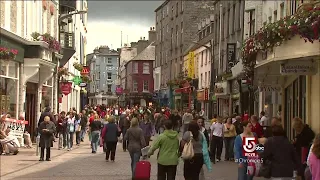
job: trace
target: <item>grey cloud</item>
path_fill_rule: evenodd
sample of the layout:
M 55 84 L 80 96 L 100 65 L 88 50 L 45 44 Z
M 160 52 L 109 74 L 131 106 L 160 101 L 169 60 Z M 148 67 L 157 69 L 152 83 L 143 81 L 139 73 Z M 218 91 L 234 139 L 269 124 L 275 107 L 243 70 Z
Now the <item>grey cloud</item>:
M 88 13 L 88 17 L 89 21 L 120 21 L 124 23 L 133 23 L 146 24 L 150 24 L 154 23 L 155 19 L 155 15 L 154 10 L 164 2 L 162 1 L 121 1 L 123 0 L 115 1 L 95 1 L 89 0 L 88 3 L 89 12 Z

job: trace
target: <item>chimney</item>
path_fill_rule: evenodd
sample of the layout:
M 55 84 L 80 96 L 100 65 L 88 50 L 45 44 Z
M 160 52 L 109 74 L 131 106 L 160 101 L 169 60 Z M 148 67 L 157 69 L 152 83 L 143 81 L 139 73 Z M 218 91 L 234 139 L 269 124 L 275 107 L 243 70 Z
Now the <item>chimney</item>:
M 141 53 L 149 44 L 149 41 L 147 40 L 145 40 L 145 36 L 143 40 L 139 40 L 137 44 L 137 54 Z
M 130 43 L 131 47 L 132 48 L 133 48 L 137 47 L 138 43 L 136 42 L 132 42 Z
M 99 52 L 104 53 L 106 54 L 110 52 L 110 48 L 107 46 L 100 46 L 99 48 Z
M 151 43 L 155 41 L 156 41 L 156 32 L 154 27 L 152 27 L 152 30 L 151 27 L 149 33 L 148 31 L 148 35 L 149 37 L 148 36 L 149 43 Z

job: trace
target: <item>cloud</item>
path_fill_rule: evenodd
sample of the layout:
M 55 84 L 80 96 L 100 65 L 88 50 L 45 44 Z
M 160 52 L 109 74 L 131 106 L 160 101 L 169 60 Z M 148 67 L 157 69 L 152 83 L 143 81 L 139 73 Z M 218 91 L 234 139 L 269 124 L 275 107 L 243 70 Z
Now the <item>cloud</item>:
M 101 21 L 89 21 L 87 31 L 88 29 L 87 40 L 87 52 L 88 54 L 93 52 L 94 48 L 101 45 L 107 45 L 111 48 L 115 49 L 121 47 L 121 30 L 122 32 L 123 40 L 123 44 L 127 42 L 127 36 L 128 34 L 128 43 L 137 41 L 141 38 L 139 37 L 144 37 L 148 38 L 148 35 L 149 27 L 153 25 L 148 26 L 144 26 L 139 24 L 127 24 L 116 21 L 111 21 L 107 22 Z
M 139 22 L 144 25 L 149 24 L 155 20 L 154 10 L 164 1 L 88 1 L 88 9 L 89 7 L 88 17 L 89 21 L 93 20 L 94 21 L 101 21 L 99 20 L 108 21 L 115 21 L 115 20 L 130 24 L 132 22 Z

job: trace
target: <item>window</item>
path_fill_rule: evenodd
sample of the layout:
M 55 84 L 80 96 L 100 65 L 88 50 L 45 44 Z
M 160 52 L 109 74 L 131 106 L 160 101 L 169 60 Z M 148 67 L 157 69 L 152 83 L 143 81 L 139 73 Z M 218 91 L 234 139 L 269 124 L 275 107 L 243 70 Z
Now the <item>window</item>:
M 199 34 L 199 40 L 203 39 L 202 38 L 202 31 L 200 31 Z
M 209 71 L 208 74 L 208 85 L 212 84 L 211 83 L 211 73 L 210 75 L 211 71 Z
M 176 16 L 178 16 L 179 8 L 178 1 L 176 4 Z
M 176 26 L 176 44 L 178 47 L 179 41 L 179 37 L 178 39 L 179 35 L 178 32 L 179 34 L 179 29 L 177 24 Z
M 169 33 L 169 27 L 167 23 L 166 28 L 166 32 Z
M 284 10 L 284 5 L 282 2 L 280 5 L 280 18 L 281 20 L 284 16 L 285 11 Z
M 275 10 L 273 14 L 274 14 L 274 23 L 277 19 L 277 10 Z
M 207 34 L 208 36 L 211 32 L 211 26 L 210 25 L 206 28 L 207 30 Z
M 203 66 L 204 56 L 204 51 L 202 51 L 201 54 L 201 68 Z
M 238 7 L 238 13 L 237 11 L 238 15 L 238 19 L 237 28 L 240 29 L 241 28 L 242 18 L 241 20 L 242 14 L 241 15 L 242 10 L 241 12 L 242 6 L 241 8 L 242 2 L 243 1 L 239 0 Z
M 226 30 L 226 37 L 230 36 L 229 35 L 230 33 L 231 35 L 229 27 L 230 25 L 231 20 L 230 13 L 230 9 L 228 9 L 227 14 L 227 18 L 226 27 L 227 25 Z
M 224 25 L 225 19 L 225 13 L 223 13 L 222 20 L 221 34 L 221 39 L 224 39 L 225 35 L 224 29 L 225 23 Z
M 133 80 L 133 92 L 137 92 L 138 90 L 138 82 L 135 80 Z
M 207 72 L 205 72 L 205 78 L 204 85 L 206 88 L 207 84 Z
M 138 73 L 138 63 L 137 62 L 133 62 L 133 73 Z
M 205 65 L 207 65 L 208 54 L 209 52 L 206 48 L 205 53 L 205 57 L 204 62 L 205 60 Z
M 235 20 L 236 10 L 236 6 L 234 3 L 232 11 L 232 18 L 233 16 L 231 25 L 232 33 L 235 32 L 235 25 L 236 21 Z
M 144 92 L 148 92 L 149 90 L 149 84 L 147 80 L 144 80 L 143 83 L 143 90 Z
M 148 63 L 143 63 L 143 74 L 150 74 L 150 69 L 149 65 L 151 64 Z
M 173 19 L 174 13 L 174 6 L 172 6 L 171 12 L 171 16 Z
M 181 28 L 180 26 L 181 29 L 181 33 L 183 33 L 183 20 L 181 23 Z
M 109 71 L 107 74 L 107 79 L 110 80 L 112 79 L 112 75 Z
M 112 86 L 113 85 L 109 84 L 107 86 L 107 92 L 112 92 Z
M 97 92 L 101 91 L 100 88 L 99 83 L 97 83 L 96 86 L 96 90 Z
M 47 24 L 50 22 L 47 22 L 47 18 L 48 20 L 47 16 L 48 12 L 45 10 L 43 10 L 43 16 L 42 14 L 43 18 L 42 16 L 43 22 L 43 28 L 42 32 L 47 33 L 48 32 L 47 29 L 48 31 L 47 27 L 48 29 Z
M 100 78 L 100 71 L 98 71 L 97 73 L 96 71 L 97 80 L 101 79 Z
M 111 64 L 112 62 L 112 58 L 108 58 L 108 64 Z
M 255 10 L 252 10 L 248 12 L 249 14 L 249 22 L 248 20 L 249 26 L 249 34 L 250 36 L 254 34 L 255 32 Z
M 184 10 L 184 7 L 185 1 L 181 1 L 181 12 L 185 11 Z
M 203 85 L 203 74 L 201 72 L 200 81 L 200 89 L 202 89 Z

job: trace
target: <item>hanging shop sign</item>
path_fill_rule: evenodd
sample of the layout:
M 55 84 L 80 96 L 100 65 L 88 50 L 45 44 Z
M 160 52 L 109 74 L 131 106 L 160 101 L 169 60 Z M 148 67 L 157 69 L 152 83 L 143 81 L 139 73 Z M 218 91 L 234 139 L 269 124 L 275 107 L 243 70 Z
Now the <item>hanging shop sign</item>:
M 228 55 L 227 53 L 228 66 L 227 69 L 229 73 L 231 69 L 235 64 L 236 60 L 236 43 L 227 43 L 227 51 Z
M 194 78 L 195 70 L 194 63 L 195 65 L 194 58 L 194 52 L 189 52 L 188 57 L 188 67 L 187 65 L 188 69 L 187 71 L 188 73 L 188 77 L 190 78 Z
M 121 87 L 116 87 L 116 91 L 115 89 L 116 94 L 120 95 L 123 94 L 123 88 Z
M 90 71 L 89 67 L 87 66 L 83 66 L 83 67 L 80 73 L 82 76 L 86 76 L 89 75 Z
M 76 85 L 80 85 L 80 84 L 82 81 L 81 77 L 79 76 L 75 76 L 72 80 L 72 82 Z
M 201 90 L 197 92 L 197 100 L 199 101 L 203 101 L 204 99 L 204 90 Z
M 303 61 L 301 62 L 294 62 L 284 63 L 280 65 L 280 73 L 283 75 L 312 75 L 317 73 L 317 66 L 316 62 L 308 61 Z
M 222 82 L 218 83 L 215 83 L 215 87 L 214 92 L 215 92 L 215 96 L 223 95 L 227 95 L 228 93 L 228 91 L 229 87 L 228 82 Z
M 204 99 L 205 101 L 209 100 L 209 89 L 207 87 L 204 91 Z
M 72 86 L 72 82 L 61 82 L 60 84 L 60 88 L 61 92 L 65 95 L 67 95 L 71 93 Z
M 79 87 L 86 87 L 87 85 L 87 83 L 83 82 L 82 81 L 79 85 Z
M 5 122 L 6 128 L 10 129 L 10 134 L 11 134 L 16 137 L 18 138 L 22 138 L 23 136 L 23 134 L 25 130 L 25 125 L 28 124 L 28 121 L 23 120 L 19 120 L 6 118 Z

